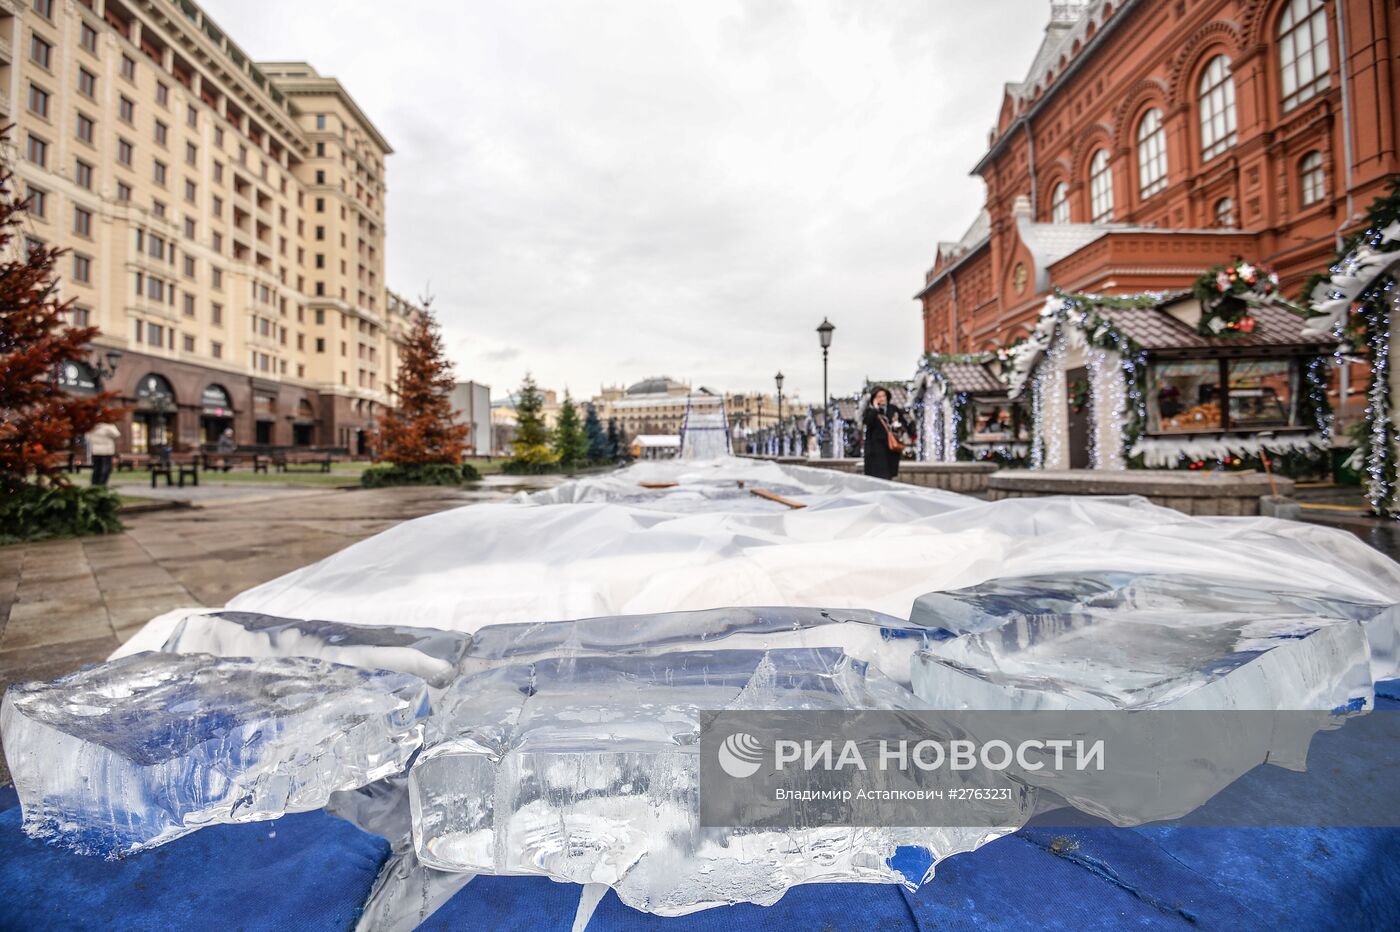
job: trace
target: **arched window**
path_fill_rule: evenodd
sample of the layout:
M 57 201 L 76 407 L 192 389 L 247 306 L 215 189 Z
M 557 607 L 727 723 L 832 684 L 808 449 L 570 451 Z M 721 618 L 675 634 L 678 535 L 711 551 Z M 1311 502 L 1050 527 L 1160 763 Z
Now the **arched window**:
M 1160 111 L 1154 108 L 1148 111 L 1139 123 L 1137 133 L 1140 195 L 1144 200 L 1167 187 L 1167 163 L 1165 131 Z
M 1071 217 L 1068 190 L 1068 184 L 1061 182 L 1053 189 L 1051 201 L 1051 222 L 1058 224 L 1066 224 L 1071 222 Z
M 1097 223 L 1111 220 L 1113 212 L 1113 189 L 1112 172 L 1107 151 L 1100 148 L 1093 156 L 1090 167 L 1091 221 Z
M 1303 206 L 1311 206 L 1321 202 L 1326 196 L 1326 186 L 1322 154 L 1317 151 L 1311 151 L 1304 156 L 1300 163 L 1300 182 L 1301 198 Z
M 1199 87 L 1200 118 L 1202 137 L 1202 159 L 1208 162 L 1235 144 L 1236 132 L 1235 88 L 1233 83 L 1230 60 L 1225 56 L 1219 55 L 1211 59 L 1201 76 Z
M 1330 66 L 1326 14 L 1322 0 L 1291 0 L 1281 17 L 1278 28 L 1278 45 L 1280 57 L 1283 111 L 1291 110 L 1330 86 Z
M 1215 222 L 1217 227 L 1230 229 L 1237 226 L 1233 201 L 1230 197 L 1226 197 L 1217 201 L 1215 205 Z

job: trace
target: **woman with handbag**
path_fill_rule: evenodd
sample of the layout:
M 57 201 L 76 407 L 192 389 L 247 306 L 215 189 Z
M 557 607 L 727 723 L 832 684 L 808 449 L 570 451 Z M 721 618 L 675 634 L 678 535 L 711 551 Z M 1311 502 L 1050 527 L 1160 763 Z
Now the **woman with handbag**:
M 915 440 L 915 428 L 912 419 L 891 401 L 890 393 L 886 388 L 879 386 L 872 389 L 870 401 L 864 413 L 864 473 L 869 476 L 892 480 L 897 477 L 904 447 Z

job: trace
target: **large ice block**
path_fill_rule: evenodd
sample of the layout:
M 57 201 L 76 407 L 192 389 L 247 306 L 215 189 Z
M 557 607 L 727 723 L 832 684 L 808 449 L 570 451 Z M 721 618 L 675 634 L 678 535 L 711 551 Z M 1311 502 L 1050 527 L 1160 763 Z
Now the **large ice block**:
M 772 903 L 794 884 L 822 881 L 898 882 L 918 886 L 942 856 L 976 847 L 1003 832 L 979 828 L 900 829 L 834 828 L 798 830 L 716 829 L 700 827 L 698 799 L 700 713 L 725 708 L 798 709 L 899 708 L 914 697 L 865 664 L 831 648 L 765 651 L 723 650 L 623 656 L 583 655 L 501 667 L 464 679 L 443 697 L 442 709 L 429 724 L 425 748 L 409 773 L 416 854 L 424 866 L 435 869 L 503 874 L 543 874 L 569 882 L 609 884 L 629 906 L 668 916 L 733 902 Z M 917 876 L 896 866 L 900 848 L 919 851 Z
M 1265 762 L 1303 770 L 1312 735 L 1343 722 L 1331 710 L 1368 710 L 1374 701 L 1368 641 L 1361 622 L 1347 619 L 1343 608 L 1321 600 L 1198 581 L 1168 585 L 1161 578 L 1104 575 L 997 580 L 956 592 L 931 594 L 921 599 L 913 615 L 965 631 L 959 636 L 930 644 L 913 659 L 913 689 L 926 704 L 937 709 L 1155 712 L 1150 716 L 1113 715 L 1095 721 L 1095 736 L 1107 738 L 1119 763 L 1129 759 L 1146 780 L 1126 781 L 1120 771 L 1026 774 L 1030 783 L 1051 789 L 1084 811 L 1127 825 L 1186 815 L 1251 768 Z M 1258 718 L 1203 721 L 1191 713 L 1238 710 L 1275 712 Z M 1303 717 L 1282 710 L 1313 710 L 1324 714 Z
M 357 787 L 402 770 L 422 742 L 422 718 L 427 712 L 426 686 L 416 677 L 396 672 L 368 671 L 306 658 L 217 658 L 202 654 L 141 653 L 77 672 L 50 682 L 16 684 L 6 692 L 0 714 L 6 757 L 22 807 L 25 832 L 84 853 L 116 857 L 159 845 L 212 823 L 256 821 L 320 807 L 334 791 Z
M 460 662 L 470 642 L 470 635 L 429 628 L 348 624 L 332 621 L 292 619 L 240 611 L 192 612 L 178 624 L 162 648 L 165 653 L 204 653 L 220 656 L 266 657 L 291 656 L 310 657 L 355 667 L 394 671 L 418 676 L 433 688 L 443 688 L 456 678 Z
M 1321 615 L 1260 592 L 1258 606 L 1231 593 L 1202 588 L 1173 594 L 1178 606 L 1164 607 L 1164 599 L 1129 588 L 1095 592 L 1094 582 L 1075 577 L 1058 586 L 1043 581 L 998 581 L 961 592 L 931 594 L 921 599 L 913 617 L 965 630 L 960 636 L 929 644 L 913 661 L 914 692 L 935 708 L 1032 709 L 1329 709 L 1359 702 L 1368 707 L 1373 699 L 1368 641 L 1360 622 Z
M 906 686 L 909 682 L 910 657 L 924 644 L 953 636 L 949 631 L 869 610 L 792 607 L 731 607 L 694 611 L 603 617 L 531 624 L 489 625 L 476 631 L 460 665 L 464 672 L 474 673 L 505 664 L 519 664 L 543 658 L 587 654 L 649 654 L 695 650 L 767 650 L 809 648 L 839 648 L 848 655 L 877 667 L 883 675 Z
M 1369 641 L 1372 676 L 1376 681 L 1400 676 L 1400 605 L 1362 597 L 1345 598 L 1292 587 L 1280 580 L 1262 579 L 1252 583 L 1235 578 L 1196 573 L 1078 572 L 992 579 L 960 590 L 928 593 L 915 600 L 910 622 L 943 627 L 958 633 L 983 631 L 1012 619 L 1120 612 L 1155 613 L 1168 624 L 1178 615 L 1183 625 L 1200 628 L 1204 623 L 1191 621 L 1189 616 L 1203 613 L 1213 619 L 1237 618 L 1278 619 L 1280 624 L 1323 625 L 1335 622 L 1360 622 Z

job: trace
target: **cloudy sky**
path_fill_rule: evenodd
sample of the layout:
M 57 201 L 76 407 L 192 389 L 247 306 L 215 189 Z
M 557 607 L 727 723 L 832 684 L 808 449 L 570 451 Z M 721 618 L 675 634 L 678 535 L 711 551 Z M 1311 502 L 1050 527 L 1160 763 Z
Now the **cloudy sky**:
M 660 373 L 725 390 L 770 389 L 777 369 L 787 374 L 787 388 L 815 401 L 822 388 L 816 328 L 825 315 L 837 326 L 831 358 L 832 393 L 853 391 L 864 377 L 907 377 L 922 347 L 915 294 L 939 240 L 958 238 L 981 204 L 982 184 L 966 174 L 983 150 L 1006 82 L 1024 75 L 1048 17 L 1047 0 L 549 0 L 425 0 L 393 4 L 355 0 L 204 0 L 204 7 L 254 59 L 302 59 L 340 79 L 396 150 L 388 164 L 388 283 L 409 297 L 432 290 L 459 378 L 485 381 L 499 397 L 531 370 L 541 384 L 588 397 L 600 386 Z

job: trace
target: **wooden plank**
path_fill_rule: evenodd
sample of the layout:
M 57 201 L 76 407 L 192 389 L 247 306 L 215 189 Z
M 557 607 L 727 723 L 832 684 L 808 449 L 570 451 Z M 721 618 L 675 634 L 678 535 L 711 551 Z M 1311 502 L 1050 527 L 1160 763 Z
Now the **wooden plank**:
M 652 489 L 663 489 L 675 487 L 679 484 L 675 482 L 639 482 L 638 485 L 643 488 Z
M 772 492 L 758 488 L 754 488 L 750 490 L 751 494 L 786 506 L 792 509 L 801 509 L 807 506 L 803 503 L 797 502 L 783 497 Z

